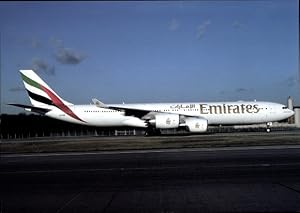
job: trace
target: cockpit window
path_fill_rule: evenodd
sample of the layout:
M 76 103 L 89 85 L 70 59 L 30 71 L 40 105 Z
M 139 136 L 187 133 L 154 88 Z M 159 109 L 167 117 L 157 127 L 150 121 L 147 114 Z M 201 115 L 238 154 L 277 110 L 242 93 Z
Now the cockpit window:
M 285 106 L 283 107 L 281 108 L 283 109 L 287 109 L 289 108 Z

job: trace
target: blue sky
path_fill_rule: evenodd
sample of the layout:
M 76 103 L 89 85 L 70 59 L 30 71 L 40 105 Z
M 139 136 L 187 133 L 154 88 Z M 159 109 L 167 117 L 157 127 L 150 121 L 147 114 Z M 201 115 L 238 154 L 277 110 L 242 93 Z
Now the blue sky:
M 299 90 L 299 69 L 298 0 L 277 1 L 211 1 L 121 2 L 58 2 L 22 3 L 0 2 L 1 51 L 2 55 L 1 103 L 2 113 L 18 113 L 23 111 L 5 104 L 11 102 L 30 104 L 18 72 L 19 69 L 35 69 L 41 76 L 61 97 L 75 104 L 88 104 L 94 96 L 105 103 L 209 101 L 261 100 L 278 102 L 285 104 L 288 96 L 292 96 L 296 104 L 300 105 Z

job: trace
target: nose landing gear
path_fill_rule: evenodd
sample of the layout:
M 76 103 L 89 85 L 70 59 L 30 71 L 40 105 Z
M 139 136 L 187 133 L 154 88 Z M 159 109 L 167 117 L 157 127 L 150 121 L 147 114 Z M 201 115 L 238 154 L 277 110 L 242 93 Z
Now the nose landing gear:
M 272 122 L 268 122 L 266 123 L 267 129 L 266 127 L 266 132 L 269 132 L 267 133 L 271 132 L 271 130 Z

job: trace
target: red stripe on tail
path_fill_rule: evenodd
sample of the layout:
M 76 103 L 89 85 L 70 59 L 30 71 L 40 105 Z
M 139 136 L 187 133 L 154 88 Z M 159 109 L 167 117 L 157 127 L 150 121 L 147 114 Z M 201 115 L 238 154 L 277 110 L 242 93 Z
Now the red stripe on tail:
M 51 99 L 55 106 L 56 106 L 64 112 L 70 116 L 80 121 L 85 122 L 79 118 L 71 109 L 67 106 L 54 94 L 48 89 L 45 87 L 41 85 L 40 85 L 44 92 L 48 93 L 47 94 Z

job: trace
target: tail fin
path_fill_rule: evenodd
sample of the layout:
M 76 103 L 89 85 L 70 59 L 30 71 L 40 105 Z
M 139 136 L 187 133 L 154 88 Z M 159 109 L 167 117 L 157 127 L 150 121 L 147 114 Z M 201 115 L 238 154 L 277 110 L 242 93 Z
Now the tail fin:
M 33 70 L 20 70 L 21 76 L 24 84 L 27 91 L 32 105 L 36 107 L 48 108 L 54 105 L 55 106 L 62 105 L 73 105 L 73 104 L 66 101 L 59 97 Z

